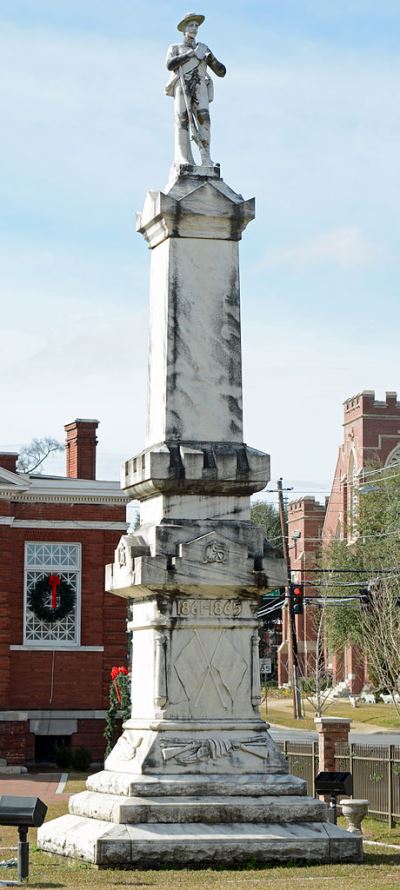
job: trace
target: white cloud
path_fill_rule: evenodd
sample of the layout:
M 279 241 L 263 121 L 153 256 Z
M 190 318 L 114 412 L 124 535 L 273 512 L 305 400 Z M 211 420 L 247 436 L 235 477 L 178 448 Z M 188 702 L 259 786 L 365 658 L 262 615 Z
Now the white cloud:
M 371 243 L 357 226 L 345 226 L 322 234 L 293 246 L 267 252 L 260 266 L 288 266 L 300 270 L 315 266 L 328 265 L 343 267 L 363 266 L 374 260 L 378 253 L 376 246 Z

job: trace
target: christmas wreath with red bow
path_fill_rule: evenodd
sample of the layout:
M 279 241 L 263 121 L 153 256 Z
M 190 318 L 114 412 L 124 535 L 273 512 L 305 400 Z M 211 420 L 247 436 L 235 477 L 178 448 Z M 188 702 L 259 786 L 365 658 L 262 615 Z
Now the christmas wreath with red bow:
M 52 575 L 40 577 L 31 588 L 27 597 L 28 607 L 38 619 L 43 620 L 49 623 L 54 623 L 60 620 L 73 611 L 76 600 L 76 593 L 72 586 L 67 582 L 62 580 L 59 575 L 51 574 Z M 51 603 L 47 604 L 49 593 L 51 596 Z
M 111 680 L 109 692 L 109 706 L 104 734 L 106 741 L 106 755 L 107 757 L 114 745 L 117 737 L 117 730 L 121 731 L 116 721 L 122 716 L 122 722 L 128 720 L 131 715 L 130 678 L 127 668 L 124 666 L 114 666 L 110 674 Z

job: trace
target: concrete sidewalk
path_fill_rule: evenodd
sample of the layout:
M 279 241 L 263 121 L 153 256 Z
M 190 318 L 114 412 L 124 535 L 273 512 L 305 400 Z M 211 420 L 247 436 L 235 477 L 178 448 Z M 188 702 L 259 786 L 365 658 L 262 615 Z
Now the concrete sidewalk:
M 65 784 L 65 780 L 68 774 L 59 771 L 55 772 L 31 773 L 19 776 L 0 777 L 0 795 L 10 795 L 39 797 L 47 804 L 69 799 L 69 795 L 62 789 Z

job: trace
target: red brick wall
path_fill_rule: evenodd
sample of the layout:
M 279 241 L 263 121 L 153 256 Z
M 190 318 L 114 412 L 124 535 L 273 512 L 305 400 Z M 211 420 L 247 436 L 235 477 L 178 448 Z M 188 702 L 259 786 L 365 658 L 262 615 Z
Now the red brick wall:
M 18 453 L 14 452 L 0 452 L 0 467 L 1 467 L 11 472 L 16 472 L 16 464 L 18 457 Z
M 6 667 L 11 654 L 13 679 L 12 688 L 8 693 L 4 678 L 7 672 L 0 676 L 0 708 L 66 708 L 105 708 L 108 702 L 108 677 L 113 664 L 125 663 L 127 651 L 126 620 L 126 600 L 104 592 L 104 570 L 106 562 L 112 560 L 121 532 L 96 530 L 10 529 L 1 526 L 0 538 L 8 557 L 2 568 L 3 575 L 8 574 L 0 589 L 0 595 L 7 604 L 5 613 L 10 615 L 10 624 L 7 630 L 0 630 L 2 645 L 0 649 L 0 662 Z M 9 651 L 8 645 L 23 645 L 24 541 L 60 541 L 81 542 L 82 548 L 81 600 L 81 646 L 105 646 L 105 652 L 56 652 L 54 670 L 54 685 L 53 700 L 49 703 L 52 651 Z M 5 536 L 13 540 L 4 541 Z
M 83 720 L 78 720 L 78 731 L 71 738 L 71 747 L 73 750 L 81 747 L 87 748 L 91 753 L 93 762 L 101 762 L 104 760 L 106 743 L 104 738 L 105 720 Z M 122 728 L 121 721 L 116 721 L 117 730 L 116 735 L 120 734 Z
M 384 465 L 391 452 L 400 442 L 400 405 L 395 392 L 387 392 L 384 400 L 376 400 L 374 391 L 365 391 L 347 400 L 344 404 L 344 438 L 340 448 L 331 496 L 329 500 L 324 528 L 324 542 L 328 543 L 336 535 L 339 526 L 341 539 L 347 540 L 349 535 L 349 490 L 348 477 L 351 453 L 353 454 L 356 471 L 371 465 Z M 333 660 L 334 676 L 335 683 L 346 679 L 352 692 L 356 693 L 360 692 L 367 678 L 366 666 L 355 647 L 346 652 L 347 670 L 345 670 L 343 656 L 336 655 Z
M 8 765 L 22 764 L 34 761 L 34 735 L 30 733 L 28 721 L 0 721 L 0 757 L 4 757 L 7 761 Z
M 317 503 L 314 497 L 305 497 L 289 504 L 288 513 L 288 531 L 290 560 L 292 572 L 296 573 L 295 578 L 299 583 L 313 581 L 314 575 L 310 570 L 316 566 L 316 554 L 320 545 L 320 537 L 325 515 L 325 506 Z M 296 624 L 299 654 L 301 669 L 305 676 L 314 674 L 315 664 L 315 646 L 316 632 L 315 609 L 305 606 L 303 616 L 296 617 Z M 283 642 L 279 650 L 278 671 L 279 684 L 287 682 L 287 645 L 288 627 L 286 609 L 283 614 L 282 636 Z M 304 590 L 307 596 L 313 595 L 313 589 L 307 585 Z M 300 537 L 292 539 L 294 532 L 300 532 Z
M 0 757 L 4 757 L 9 765 L 35 763 L 35 735 L 29 731 L 29 721 L 2 721 L 0 725 Z M 105 719 L 77 719 L 77 732 L 71 736 L 70 744 L 72 751 L 84 746 L 92 754 L 92 762 L 102 763 L 105 755 L 105 742 L 104 735 Z M 116 735 L 120 734 L 122 727 L 119 719 L 116 723 Z
M 10 657 L 9 645 L 11 632 L 9 586 L 9 581 L 11 574 L 13 561 L 11 541 L 11 529 L 5 525 L 0 525 L 0 708 L 6 706 L 3 704 L 9 700 Z
M 35 519 L 48 520 L 83 521 L 124 522 L 126 517 L 126 509 L 124 505 L 111 505 L 83 503 L 76 502 L 72 504 L 68 503 L 23 502 L 15 501 L 7 509 L 7 514 L 11 513 L 16 519 L 25 520 Z M 123 532 L 113 532 L 119 536 Z
M 106 563 L 113 561 L 115 549 L 122 534 L 122 530 L 82 529 L 48 529 L 15 527 L 1 524 L 0 532 L 0 710 L 64 708 L 69 710 L 85 708 L 105 709 L 108 705 L 109 674 L 113 664 L 125 664 L 127 654 L 126 615 L 126 600 L 104 592 L 104 572 Z M 104 652 L 55 652 L 53 700 L 49 704 L 52 651 L 10 651 L 10 645 L 23 645 L 24 569 L 24 546 L 26 541 L 61 541 L 82 543 L 81 605 L 81 646 L 104 646 Z M 113 505 L 9 502 L 0 500 L 0 514 L 24 520 L 34 519 L 115 522 L 124 522 L 126 514 L 125 505 Z M 10 662 L 13 681 L 10 685 Z

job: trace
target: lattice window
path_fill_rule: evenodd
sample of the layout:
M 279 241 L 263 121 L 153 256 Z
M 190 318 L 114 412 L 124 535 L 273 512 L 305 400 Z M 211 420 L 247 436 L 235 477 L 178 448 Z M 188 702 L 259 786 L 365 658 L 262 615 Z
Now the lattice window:
M 56 644 L 73 646 L 79 644 L 80 586 L 80 544 L 60 543 L 27 543 L 25 549 L 25 632 L 24 643 L 31 645 L 39 645 L 52 647 Z M 58 574 L 62 581 L 68 582 L 76 592 L 76 601 L 74 610 L 66 616 L 52 624 L 38 618 L 30 611 L 27 601 L 27 595 L 38 580 L 53 573 Z M 49 592 L 47 605 L 51 605 L 51 593 L 49 587 Z

